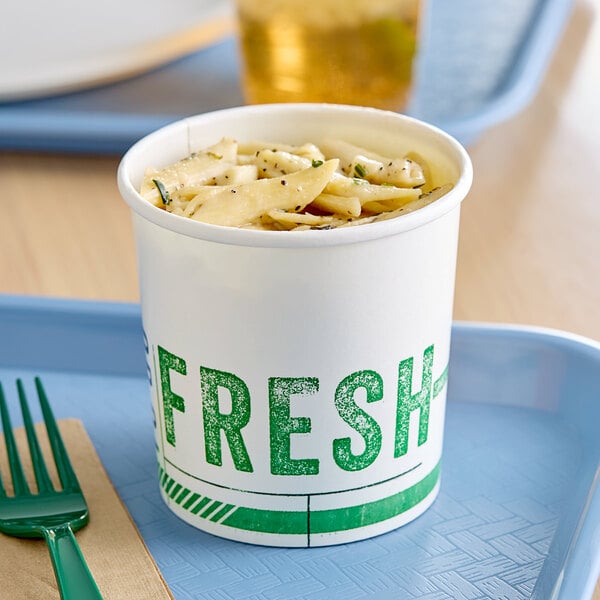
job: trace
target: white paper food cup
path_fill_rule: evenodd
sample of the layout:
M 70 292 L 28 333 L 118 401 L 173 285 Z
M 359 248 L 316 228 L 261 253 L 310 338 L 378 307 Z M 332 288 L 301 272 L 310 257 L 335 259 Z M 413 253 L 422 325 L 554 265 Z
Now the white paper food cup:
M 452 138 L 432 126 L 398 114 L 357 107 L 331 105 L 285 104 L 236 108 L 200 115 L 166 127 L 137 142 L 121 161 L 118 178 L 121 193 L 133 212 L 138 255 L 143 322 L 146 335 L 162 496 L 175 514 L 199 529 L 233 540 L 276 546 L 322 546 L 363 539 L 387 532 L 415 519 L 431 505 L 439 488 L 460 203 L 470 188 L 473 168 L 464 149 Z M 396 219 L 341 229 L 291 232 L 245 230 L 205 224 L 167 213 L 144 200 L 137 192 L 147 166 L 161 168 L 224 137 L 298 144 L 336 137 L 396 157 L 415 150 L 433 165 L 435 184 L 454 183 L 453 191 L 426 207 Z

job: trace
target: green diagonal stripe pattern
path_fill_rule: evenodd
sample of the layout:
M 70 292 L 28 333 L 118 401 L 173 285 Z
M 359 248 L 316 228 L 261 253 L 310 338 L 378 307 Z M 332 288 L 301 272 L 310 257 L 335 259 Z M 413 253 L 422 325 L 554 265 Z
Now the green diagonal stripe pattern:
M 432 492 L 438 482 L 440 474 L 440 462 L 434 469 L 420 481 L 409 488 L 382 499 L 348 507 L 323 510 L 309 510 L 291 511 L 280 511 L 236 506 L 195 493 L 176 482 L 159 467 L 160 482 L 164 490 L 171 490 L 171 500 L 195 516 L 238 529 L 265 533 L 303 535 L 334 532 L 360 528 L 393 518 L 416 506 Z M 178 489 L 176 494 L 170 489 L 174 486 Z
M 223 504 L 223 502 L 196 493 L 192 493 L 190 489 L 186 488 L 171 477 L 159 465 L 159 479 L 161 486 L 171 501 L 188 511 L 192 514 L 201 518 L 216 522 L 225 517 L 235 506 L 230 504 Z

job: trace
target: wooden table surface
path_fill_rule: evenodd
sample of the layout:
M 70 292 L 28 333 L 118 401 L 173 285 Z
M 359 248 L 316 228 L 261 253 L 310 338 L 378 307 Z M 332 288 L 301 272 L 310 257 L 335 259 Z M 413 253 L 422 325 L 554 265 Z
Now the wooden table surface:
M 532 104 L 515 118 L 488 131 L 468 149 L 474 162 L 475 179 L 471 193 L 463 205 L 455 300 L 455 319 L 529 324 L 565 330 L 600 340 L 600 196 L 598 183 L 600 160 L 600 0 L 578 0 L 541 89 Z M 116 188 L 116 169 L 120 157 L 77 156 L 6 152 L 0 154 L 0 189 L 3 210 L 0 222 L 0 293 L 127 301 L 138 301 L 136 263 L 130 215 Z M 600 600 L 600 586 L 593 599 Z

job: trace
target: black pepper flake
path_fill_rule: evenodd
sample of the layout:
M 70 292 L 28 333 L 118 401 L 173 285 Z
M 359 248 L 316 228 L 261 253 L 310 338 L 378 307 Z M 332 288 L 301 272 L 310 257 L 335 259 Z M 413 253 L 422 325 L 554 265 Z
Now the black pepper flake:
M 297 205 L 295 208 L 296 213 L 297 212 L 301 210 L 301 205 Z
M 231 193 L 235 194 L 236 192 L 237 194 L 237 190 L 233 189 L 232 188 Z
M 282 179 L 280 183 L 281 183 L 281 185 L 285 186 L 289 183 L 284 179 Z

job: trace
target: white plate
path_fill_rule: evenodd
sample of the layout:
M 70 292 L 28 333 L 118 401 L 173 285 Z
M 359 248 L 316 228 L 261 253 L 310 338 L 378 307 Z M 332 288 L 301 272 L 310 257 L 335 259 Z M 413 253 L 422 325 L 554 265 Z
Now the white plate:
M 81 89 L 125 78 L 168 62 L 214 42 L 233 29 L 232 9 L 229 0 L 100 0 L 89 2 L 82 0 L 52 0 L 48 2 L 34 2 L 30 0 L 2 0 L 4 5 L 0 22 L 0 101 L 25 99 Z

